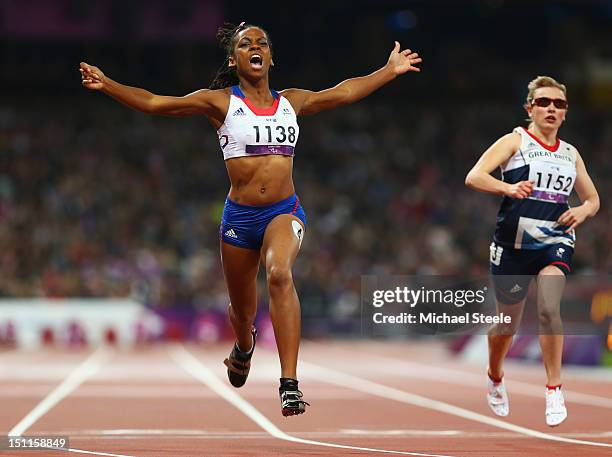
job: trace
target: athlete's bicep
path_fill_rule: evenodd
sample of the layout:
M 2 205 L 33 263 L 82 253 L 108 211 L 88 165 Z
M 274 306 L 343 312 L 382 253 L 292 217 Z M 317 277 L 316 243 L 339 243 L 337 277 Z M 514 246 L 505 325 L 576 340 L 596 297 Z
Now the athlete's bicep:
M 321 111 L 334 108 L 343 104 L 343 100 L 347 99 L 347 92 L 337 86 L 332 88 L 319 91 L 313 91 L 301 89 L 288 89 L 281 92 L 291 103 L 297 115 L 310 115 L 315 114 Z
M 509 160 L 515 152 L 519 149 L 521 139 L 520 134 L 513 132 L 504 136 L 499 139 L 484 152 L 470 172 L 483 173 L 491 173 L 497 168 Z
M 152 101 L 152 112 L 156 114 L 170 116 L 179 116 L 204 115 L 210 117 L 218 116 L 222 110 L 225 98 L 222 91 L 216 90 L 202 89 L 181 97 L 156 95 Z

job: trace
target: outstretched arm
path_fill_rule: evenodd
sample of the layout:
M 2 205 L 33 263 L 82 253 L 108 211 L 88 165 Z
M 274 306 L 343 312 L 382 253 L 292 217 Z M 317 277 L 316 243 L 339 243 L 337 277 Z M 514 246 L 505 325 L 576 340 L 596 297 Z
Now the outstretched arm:
M 529 181 L 521 181 L 514 184 L 510 184 L 496 178 L 491 175 L 494 170 L 509 159 L 517 151 L 520 146 L 520 135 L 516 133 L 510 133 L 497 140 L 490 148 L 485 151 L 478 161 L 466 176 L 465 183 L 467 187 L 483 192 L 506 196 L 512 198 L 519 199 L 523 199 L 529 196 L 533 190 L 533 182 Z
M 557 222 L 561 225 L 570 226 L 565 232 L 569 232 L 585 221 L 587 217 L 592 217 L 598 212 L 600 205 L 600 201 L 598 193 L 586 169 L 584 162 L 578 153 L 576 163 L 576 177 L 575 188 L 582 203 L 580 206 L 571 208 L 564 212 L 559 218 Z
M 290 101 L 297 115 L 307 115 L 330 109 L 355 102 L 367 96 L 400 75 L 410 71 L 415 72 L 420 72 L 419 68 L 414 66 L 422 61 L 418 54 L 408 49 L 401 51 L 399 42 L 395 42 L 395 46 L 390 55 L 387 64 L 378 70 L 366 76 L 348 79 L 331 88 L 317 92 L 299 89 L 288 89 L 280 93 Z
M 211 117 L 223 110 L 222 106 L 226 98 L 222 91 L 217 91 L 202 89 L 182 97 L 166 96 L 157 95 L 140 88 L 124 85 L 113 80 L 107 76 L 97 67 L 81 62 L 80 67 L 83 86 L 89 89 L 101 91 L 123 104 L 133 109 L 144 113 L 182 117 L 201 114 Z

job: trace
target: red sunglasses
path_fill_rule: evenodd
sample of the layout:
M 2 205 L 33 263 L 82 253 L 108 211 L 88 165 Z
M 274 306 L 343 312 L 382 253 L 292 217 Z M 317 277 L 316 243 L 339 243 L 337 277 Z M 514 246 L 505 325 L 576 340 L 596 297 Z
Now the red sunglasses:
M 532 105 L 536 105 L 536 106 L 545 108 L 549 106 L 552 102 L 557 109 L 568 109 L 568 104 L 567 100 L 563 99 L 553 99 L 546 97 L 540 97 L 532 100 Z

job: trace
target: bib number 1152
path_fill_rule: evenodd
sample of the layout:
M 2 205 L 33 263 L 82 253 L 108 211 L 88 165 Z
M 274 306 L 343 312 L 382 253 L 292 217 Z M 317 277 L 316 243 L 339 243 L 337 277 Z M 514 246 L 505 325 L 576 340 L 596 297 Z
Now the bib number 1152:
M 573 177 L 571 176 L 556 175 L 556 178 L 553 182 L 553 173 L 548 173 L 536 172 L 537 177 L 536 188 L 542 188 L 551 189 L 551 183 L 552 185 L 552 189 L 556 191 L 568 192 L 571 187 L 573 181 Z
M 568 166 L 545 162 L 530 163 L 529 180 L 534 182 L 535 189 L 540 191 L 553 192 L 558 194 L 569 195 L 573 187 L 576 175 L 575 169 Z

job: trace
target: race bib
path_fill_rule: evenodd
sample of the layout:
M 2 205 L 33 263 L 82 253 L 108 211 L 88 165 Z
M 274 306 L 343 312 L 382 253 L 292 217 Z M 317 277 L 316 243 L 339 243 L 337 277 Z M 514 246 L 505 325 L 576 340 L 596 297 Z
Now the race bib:
M 576 174 L 575 168 L 554 162 L 534 161 L 529 164 L 529 180 L 534 183 L 534 190 L 530 198 L 539 200 L 563 203 L 567 202 L 568 198 L 572 191 L 575 182 Z

